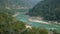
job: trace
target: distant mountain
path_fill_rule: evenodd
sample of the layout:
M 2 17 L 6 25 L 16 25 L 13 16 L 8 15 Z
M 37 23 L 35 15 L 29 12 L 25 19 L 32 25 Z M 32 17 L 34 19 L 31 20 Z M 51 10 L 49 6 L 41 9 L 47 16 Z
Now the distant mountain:
M 0 0 L 0 5 L 11 6 L 12 5 L 19 6 L 17 5 L 21 6 L 25 7 L 23 6 L 27 7 L 25 6 L 30 7 L 31 7 L 38 3 L 40 0 Z
M 17 12 L 21 11 L 21 12 L 24 11 L 25 11 L 31 8 L 41 0 L 0 0 L 0 12 L 4 12 L 13 13 L 14 12 L 15 14 L 17 10 Z M 23 9 L 24 10 L 22 10 L 22 9 Z
M 26 14 L 29 14 L 31 16 L 38 16 L 43 17 L 43 20 L 52 21 L 56 21 L 60 22 L 60 0 L 44 0 L 42 1 L 41 1 L 35 6 Z
M 40 1 L 41 0 L 9 0 L 10 4 L 14 4 L 22 6 L 30 6 L 28 7 L 33 6 L 36 4 L 36 3 Z

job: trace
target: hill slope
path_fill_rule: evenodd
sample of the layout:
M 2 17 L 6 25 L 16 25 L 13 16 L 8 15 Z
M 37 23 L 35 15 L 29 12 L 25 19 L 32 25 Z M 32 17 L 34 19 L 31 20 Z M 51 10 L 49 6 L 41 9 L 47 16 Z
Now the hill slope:
M 59 23 L 60 19 L 60 0 L 43 0 L 45 1 L 41 1 L 34 7 L 26 14 L 29 14 L 31 16 L 38 16 L 43 17 L 43 20 L 54 21 L 58 21 Z

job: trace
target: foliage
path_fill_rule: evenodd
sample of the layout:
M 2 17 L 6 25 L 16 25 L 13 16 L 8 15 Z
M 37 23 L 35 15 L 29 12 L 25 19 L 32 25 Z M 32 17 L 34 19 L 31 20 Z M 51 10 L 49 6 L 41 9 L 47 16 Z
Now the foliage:
M 10 15 L 6 13 L 0 13 L 0 32 L 7 33 L 8 34 L 8 32 L 15 32 L 17 29 L 18 33 L 23 29 L 25 28 L 25 24 L 23 22 L 19 21 L 18 21 L 13 17 Z
M 27 29 L 21 34 L 48 34 L 48 30 L 44 29 L 37 28 L 33 28 L 31 29 Z

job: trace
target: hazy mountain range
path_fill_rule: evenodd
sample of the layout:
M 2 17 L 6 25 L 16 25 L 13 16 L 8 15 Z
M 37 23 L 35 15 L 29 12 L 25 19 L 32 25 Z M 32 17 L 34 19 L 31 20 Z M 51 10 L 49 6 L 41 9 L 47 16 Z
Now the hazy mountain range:
M 16 6 L 23 7 L 31 7 L 37 4 L 40 0 L 0 0 L 0 7 L 1 5 L 5 6 L 3 5 L 7 6 L 11 6 L 12 7 L 13 6 L 18 7 Z
M 37 4 L 40 0 L 0 0 L 0 12 L 7 12 L 11 14 L 18 12 L 23 12 L 24 11 L 25 12 Z

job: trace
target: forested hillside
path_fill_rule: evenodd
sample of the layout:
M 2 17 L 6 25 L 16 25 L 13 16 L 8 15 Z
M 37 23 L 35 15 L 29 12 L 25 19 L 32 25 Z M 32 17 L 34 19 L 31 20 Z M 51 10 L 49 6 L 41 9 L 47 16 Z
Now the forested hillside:
M 0 34 L 10 34 L 10 33 L 12 34 L 12 33 L 19 33 L 19 31 L 20 31 L 25 28 L 25 27 L 24 23 L 20 21 L 18 21 L 15 18 L 8 14 L 7 13 L 2 13 L 2 12 L 0 12 Z M 11 33 L 11 32 L 13 32 Z
M 26 14 L 29 14 L 31 16 L 38 16 L 43 17 L 43 20 L 52 21 L 58 21 L 59 23 L 60 19 L 60 0 L 45 0 L 41 1 L 35 6 Z
M 25 25 L 24 22 L 20 21 L 18 21 L 13 17 L 9 14 L 1 12 L 0 13 L 0 34 L 48 34 L 48 30 L 46 29 L 44 29 L 32 27 L 32 29 L 28 28 L 27 29 Z M 56 33 L 57 34 L 57 30 Z M 55 34 L 55 31 L 54 32 Z

